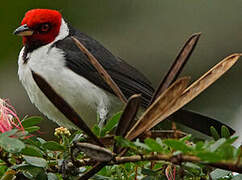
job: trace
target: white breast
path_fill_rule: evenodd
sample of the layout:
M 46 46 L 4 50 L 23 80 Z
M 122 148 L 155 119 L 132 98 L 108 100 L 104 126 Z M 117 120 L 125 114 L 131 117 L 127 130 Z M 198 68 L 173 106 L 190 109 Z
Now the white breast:
M 82 77 L 75 73 L 71 70 L 66 67 L 62 50 L 58 49 L 54 47 L 50 48 L 51 44 L 40 47 L 31 53 L 27 54 L 29 58 L 27 63 L 23 63 L 22 55 L 24 47 L 20 53 L 18 63 L 19 67 L 18 72 L 19 78 L 27 92 L 31 102 L 35 104 L 38 109 L 43 113 L 50 119 L 55 121 L 60 125 L 68 128 L 72 128 L 74 127 L 72 123 L 64 117 L 64 115 L 60 112 L 55 107 L 40 90 L 34 80 L 32 76 L 31 71 L 32 70 L 42 76 L 57 93 L 67 101 L 89 126 L 93 126 L 94 122 L 96 124 L 97 112 L 102 121 L 105 119 L 110 111 L 120 107 L 121 105 L 117 98 L 106 92 L 95 85 L 83 77 Z M 111 106 L 115 104 L 115 107 Z M 119 107 L 116 107 L 118 103 Z

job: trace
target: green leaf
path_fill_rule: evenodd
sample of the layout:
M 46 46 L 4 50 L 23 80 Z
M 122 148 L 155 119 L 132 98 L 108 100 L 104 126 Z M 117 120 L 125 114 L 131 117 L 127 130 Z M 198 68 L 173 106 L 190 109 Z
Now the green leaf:
M 231 172 L 232 171 L 228 171 L 220 169 L 216 169 L 210 173 L 210 175 L 213 180 L 217 180 L 218 179 L 226 176 L 230 174 Z
M 192 148 L 187 146 L 185 143 L 186 142 L 182 142 L 178 140 L 172 139 L 167 139 L 162 142 L 167 145 L 167 146 L 172 148 L 173 149 L 183 152 L 188 152 L 192 150 Z
M 149 151 L 151 150 L 149 146 L 139 141 L 139 139 L 137 139 L 134 143 L 134 145 L 142 148 Z
M 76 141 L 81 142 L 82 142 L 86 140 L 85 136 L 82 134 L 76 134 L 72 140 L 71 140 L 70 144 L 74 142 L 78 142 Z
M 133 142 L 127 141 L 129 140 L 122 138 L 124 137 L 118 136 L 117 137 L 116 135 L 115 140 L 119 145 L 123 147 L 127 147 L 136 149 L 136 147 Z
M 154 165 L 153 169 L 155 170 L 159 170 L 157 172 L 161 169 L 163 169 L 161 168 L 165 165 L 161 162 L 159 162 L 157 161 Z
M 31 127 L 35 125 L 40 123 L 42 119 L 41 117 L 37 116 L 33 116 L 22 120 L 22 122 L 21 122 L 23 127 L 26 128 Z
M 224 144 L 223 146 L 219 148 L 216 152 L 220 154 L 223 158 L 225 160 L 233 159 L 235 157 L 236 153 L 237 150 L 232 146 L 228 144 Z
M 209 149 L 210 152 L 214 152 L 226 142 L 226 139 L 224 138 L 222 138 L 220 139 L 210 146 Z
M 153 139 L 149 138 L 146 138 L 148 139 L 145 139 L 144 143 L 145 141 L 145 143 L 152 151 L 157 152 L 162 152 L 162 146 Z
M 201 170 L 201 167 L 196 164 L 190 162 L 186 162 L 185 164 L 184 162 L 184 166 L 195 169 Z
M 223 158 L 219 155 L 217 153 L 209 152 L 200 152 L 198 153 L 197 154 L 197 155 L 201 160 L 211 162 L 217 162 L 222 160 Z
M 39 137 L 35 138 L 42 144 L 46 143 L 47 142 L 43 139 Z
M 33 179 L 34 178 L 28 171 L 24 171 L 23 174 L 27 179 Z
M 191 134 L 190 134 L 178 140 L 184 142 L 185 142 L 190 140 L 192 136 Z
M 31 126 L 33 127 L 29 127 L 25 128 L 25 132 L 26 131 L 30 133 L 37 131 L 41 128 L 37 126 Z
M 156 180 L 156 177 L 152 176 L 147 176 L 143 178 L 141 179 L 143 180 Z
M 48 180 L 58 180 L 58 177 L 53 173 L 48 173 L 47 176 Z
M 23 172 L 24 176 L 28 178 L 32 179 L 34 178 L 35 180 L 37 176 L 41 173 L 43 173 L 43 168 L 39 167 L 36 167 L 29 164 L 27 164 L 21 163 L 23 164 L 19 164 L 12 166 L 12 169 L 15 169 L 19 171 Z
M 193 176 L 200 176 L 202 172 L 202 168 L 199 166 L 193 163 L 187 162 L 183 164 L 185 165 L 183 166 L 185 170 L 189 172 L 190 175 L 190 173 L 193 174 Z
M 18 130 L 14 135 L 14 137 L 21 138 L 27 139 L 25 138 L 29 133 L 26 131 Z
M 19 152 L 23 149 L 25 148 L 25 144 L 23 142 L 16 138 L 12 138 L 5 136 L 0 136 L 0 146 L 7 151 L 11 153 L 15 153 Z
M 94 180 L 112 180 L 114 179 L 106 176 L 99 175 L 95 175 L 91 178 Z
M 203 149 L 204 143 L 203 141 L 199 141 L 196 143 L 195 150 L 198 151 L 202 151 L 204 148 Z
M 16 129 L 12 129 L 14 130 L 7 131 L 1 134 L 0 133 L 0 137 L 3 136 L 7 136 L 8 137 L 16 134 L 18 130 Z
M 48 178 L 46 173 L 43 171 L 41 174 L 40 172 L 36 178 L 38 180 L 47 180 L 47 178 Z
M 146 168 L 142 168 L 141 173 L 145 175 L 151 176 L 155 176 L 158 174 L 156 172 L 150 169 Z
M 107 123 L 101 130 L 100 136 L 104 136 L 109 132 L 115 128 L 118 124 L 120 117 L 122 113 L 123 112 L 119 112 L 115 114 Z
M 29 173 L 29 175 L 30 175 L 34 178 L 36 178 L 39 174 L 43 172 L 43 169 L 38 167 L 30 166 L 29 167 L 29 168 L 25 171 Z
M 161 139 L 162 138 L 156 138 L 156 142 L 160 145 L 163 146 L 164 145 Z
M 34 146 L 28 145 L 20 152 L 24 155 L 26 155 L 39 157 L 43 157 L 43 155 L 44 153 L 38 148 Z
M 99 126 L 95 124 L 93 128 L 92 129 L 93 133 L 97 136 L 99 137 L 100 135 L 101 130 Z
M 237 148 L 239 149 L 235 149 L 233 155 L 234 158 L 238 158 L 240 156 L 241 152 L 241 148 Z
M 42 144 L 38 141 L 36 136 L 33 136 L 29 138 L 24 140 L 25 144 L 27 144 L 35 146 L 39 148 L 39 146 L 40 148 Z
M 229 138 L 230 137 L 230 133 L 228 128 L 226 126 L 222 125 L 221 130 L 221 137 L 225 138 Z
M 215 128 L 213 127 L 215 126 L 211 126 L 210 129 L 211 134 L 214 139 L 214 140 L 218 140 L 220 138 L 219 134 Z
M 72 143 L 76 141 L 85 141 L 86 139 L 85 138 L 85 134 L 84 136 L 83 132 L 76 130 L 78 131 L 76 131 L 73 133 L 71 135 L 69 139 L 70 141 L 70 143 Z
M 65 148 L 61 145 L 58 143 L 54 141 L 49 141 L 43 144 L 43 146 L 44 148 L 52 151 L 63 151 Z
M 45 159 L 37 157 L 32 156 L 28 156 L 24 155 L 23 157 L 26 161 L 28 164 L 38 167 L 46 167 L 47 163 Z
M 27 170 L 31 167 L 34 167 L 30 165 L 25 163 L 24 161 L 22 164 L 16 164 L 11 167 L 12 169 L 17 170 Z
M 231 137 L 226 140 L 226 143 L 231 144 L 233 144 L 238 138 L 238 136 L 234 136 L 236 137 Z
M 1 178 L 6 171 L 7 171 L 8 167 L 5 165 L 1 165 L 0 168 L 0 176 Z

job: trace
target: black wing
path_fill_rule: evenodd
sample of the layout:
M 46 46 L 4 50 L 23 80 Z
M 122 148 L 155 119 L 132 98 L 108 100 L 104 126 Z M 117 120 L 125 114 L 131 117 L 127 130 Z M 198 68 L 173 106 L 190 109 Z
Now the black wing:
M 127 99 L 132 95 L 141 93 L 142 97 L 142 106 L 146 107 L 148 105 L 154 91 L 154 90 L 151 84 L 141 73 L 121 59 L 115 56 L 105 48 L 98 42 L 85 34 L 75 30 L 72 28 L 69 36 L 62 40 L 56 42 L 54 45 L 55 46 L 61 49 L 65 52 L 66 62 L 66 66 L 76 73 L 84 77 L 101 88 L 113 93 L 112 89 L 109 86 L 100 76 L 96 70 L 85 55 L 79 49 L 72 40 L 70 36 L 76 37 L 96 58 L 99 62 L 109 74 L 119 87 L 124 94 Z
M 85 55 L 79 49 L 75 44 L 71 38 L 72 35 L 77 38 L 96 58 L 109 74 L 119 87 L 126 97 L 127 99 L 134 94 L 142 94 L 142 106 L 147 107 L 152 97 L 154 90 L 151 84 L 141 73 L 121 59 L 115 56 L 98 42 L 90 37 L 70 27 L 70 35 L 64 39 L 56 42 L 53 46 L 55 46 L 61 49 L 65 52 L 66 62 L 66 66 L 72 70 L 76 73 L 84 77 L 101 88 L 106 90 L 114 94 L 114 93 L 107 83 L 101 77 Z M 204 133 L 210 135 L 209 127 L 213 125 L 218 128 L 225 124 L 214 119 L 207 117 L 201 115 L 191 111 L 184 110 L 180 110 L 172 116 L 174 120 L 179 122 L 187 126 L 196 130 Z M 234 131 L 231 128 L 227 126 L 233 135 Z

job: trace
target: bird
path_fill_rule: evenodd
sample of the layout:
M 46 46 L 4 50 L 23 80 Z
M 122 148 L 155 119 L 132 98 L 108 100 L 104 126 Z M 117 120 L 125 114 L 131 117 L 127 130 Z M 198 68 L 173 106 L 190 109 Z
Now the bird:
M 119 100 L 113 91 L 106 82 L 102 78 L 90 62 L 85 54 L 76 46 L 71 37 L 73 36 L 83 44 L 105 69 L 123 93 L 127 99 L 134 94 L 141 94 L 141 106 L 146 109 L 154 93 L 154 89 L 151 83 L 143 74 L 119 57 L 114 55 L 100 43 L 98 41 L 74 28 L 64 19 L 59 11 L 50 9 L 33 9 L 26 12 L 20 26 L 14 32 L 15 35 L 22 36 L 23 46 L 19 54 L 18 63 L 18 76 L 32 103 L 45 115 L 50 119 L 56 122 L 59 126 L 63 126 L 70 129 L 79 129 L 70 120 L 66 118 L 46 96 L 39 87 L 37 81 L 33 77 L 33 72 L 37 74 L 47 82 L 49 86 L 71 106 L 82 118 L 89 127 L 93 127 L 94 123 L 102 126 L 106 121 L 110 117 L 115 113 L 121 110 L 124 104 Z M 190 114 L 194 118 L 203 117 L 202 124 L 206 124 L 206 118 L 190 111 L 183 110 L 184 112 L 177 117 L 182 119 L 181 123 L 188 125 L 194 124 L 197 129 L 201 128 L 198 123 L 191 123 L 191 119 L 187 118 Z M 205 126 L 205 132 L 208 126 Z

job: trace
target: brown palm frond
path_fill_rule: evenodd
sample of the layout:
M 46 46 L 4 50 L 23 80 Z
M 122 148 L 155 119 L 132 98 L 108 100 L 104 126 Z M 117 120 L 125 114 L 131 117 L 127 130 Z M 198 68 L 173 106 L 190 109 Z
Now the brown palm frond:
M 154 100 L 160 96 L 165 90 L 166 89 L 177 79 L 183 69 L 185 65 L 192 53 L 196 46 L 199 39 L 201 35 L 201 33 L 195 33 L 186 41 L 183 47 L 180 51 L 169 70 L 165 76 L 162 80 L 160 84 L 153 95 L 153 96 L 150 102 L 150 106 L 154 101 Z

